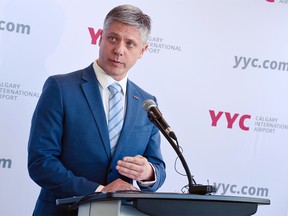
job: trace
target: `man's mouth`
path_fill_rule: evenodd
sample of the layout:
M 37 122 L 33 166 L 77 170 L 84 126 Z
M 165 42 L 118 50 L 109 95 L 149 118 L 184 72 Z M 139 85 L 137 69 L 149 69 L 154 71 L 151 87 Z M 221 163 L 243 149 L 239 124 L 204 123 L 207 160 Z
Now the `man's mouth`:
M 121 64 L 122 66 L 123 62 L 116 60 L 110 59 L 109 61 L 114 64 Z

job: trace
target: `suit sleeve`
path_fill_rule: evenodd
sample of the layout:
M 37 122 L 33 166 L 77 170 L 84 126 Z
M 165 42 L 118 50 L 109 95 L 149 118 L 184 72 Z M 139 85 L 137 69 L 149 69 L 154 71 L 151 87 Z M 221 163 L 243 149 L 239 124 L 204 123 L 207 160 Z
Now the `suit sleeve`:
M 59 86 L 56 79 L 53 76 L 47 79 L 44 85 L 42 93 L 40 97 L 32 118 L 28 147 L 28 168 L 30 177 L 41 187 L 52 192 L 60 197 L 68 197 L 87 194 L 95 191 L 99 184 L 88 180 L 86 178 L 75 175 L 62 164 L 60 159 L 61 155 L 62 144 L 61 142 L 63 134 L 63 118 L 65 118 L 65 114 L 63 110 L 63 100 Z

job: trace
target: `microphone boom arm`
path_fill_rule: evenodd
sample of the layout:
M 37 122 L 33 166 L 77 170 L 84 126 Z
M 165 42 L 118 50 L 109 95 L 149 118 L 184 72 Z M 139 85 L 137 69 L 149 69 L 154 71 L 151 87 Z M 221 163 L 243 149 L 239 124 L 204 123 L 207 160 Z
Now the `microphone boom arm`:
M 152 111 L 148 111 L 148 117 L 158 128 L 165 137 L 170 144 L 173 148 L 178 156 L 182 164 L 187 176 L 188 180 L 189 193 L 193 193 L 192 189 L 193 185 L 193 177 L 192 179 L 191 173 L 188 166 L 186 161 L 181 151 L 179 150 L 178 145 L 176 145 L 172 138 L 169 135 L 166 130 L 162 127 L 157 118 Z

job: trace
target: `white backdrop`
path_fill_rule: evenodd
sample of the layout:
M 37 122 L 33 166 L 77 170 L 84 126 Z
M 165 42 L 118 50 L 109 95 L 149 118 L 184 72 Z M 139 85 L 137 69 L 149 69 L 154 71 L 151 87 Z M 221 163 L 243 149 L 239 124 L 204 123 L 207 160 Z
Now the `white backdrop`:
M 288 117 L 288 104 L 286 100 L 288 72 L 288 31 L 286 25 L 288 18 L 288 1 L 248 0 L 189 1 L 179 0 L 160 1 L 140 0 L 122 1 L 118 0 L 96 1 L 89 0 L 85 1 L 51 0 L 47 1 L 25 0 L 0 0 L 0 100 L 1 130 L 0 153 L 0 215 L 10 216 L 19 215 L 31 215 L 40 188 L 29 178 L 27 170 L 27 144 L 31 117 L 40 94 L 43 83 L 49 75 L 70 72 L 87 66 L 98 57 L 97 37 L 92 38 L 88 28 L 93 28 L 95 34 L 102 26 L 104 17 L 111 8 L 119 4 L 130 3 L 138 6 L 153 18 L 152 36 L 149 40 L 150 48 L 129 74 L 130 78 L 142 87 L 157 96 L 160 109 L 176 133 L 191 171 L 198 183 L 207 184 L 207 180 L 218 188 L 217 194 L 222 195 L 245 196 L 271 199 L 271 206 L 260 206 L 256 215 L 267 216 L 288 216 L 288 198 L 286 186 L 288 175 L 287 163 Z M 187 183 L 187 179 L 174 172 L 174 162 L 177 156 L 163 136 L 162 148 L 167 167 L 167 179 L 160 191 L 177 192 Z M 179 170 L 183 171 L 179 160 L 177 166 Z

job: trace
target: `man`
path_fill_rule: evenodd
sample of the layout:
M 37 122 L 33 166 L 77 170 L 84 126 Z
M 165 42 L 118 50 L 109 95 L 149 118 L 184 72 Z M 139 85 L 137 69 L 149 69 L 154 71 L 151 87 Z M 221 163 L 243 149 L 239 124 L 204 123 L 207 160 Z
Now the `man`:
M 105 18 L 103 31 L 99 43 L 99 58 L 85 69 L 63 75 L 56 75 L 48 78 L 44 85 L 42 93 L 33 116 L 28 148 L 28 167 L 31 178 L 42 188 L 36 204 L 34 215 L 64 215 L 68 212 L 62 207 L 55 204 L 56 199 L 61 198 L 84 195 L 93 192 L 105 192 L 121 190 L 133 190 L 156 191 L 164 182 L 166 176 L 164 163 L 160 149 L 160 135 L 158 130 L 149 120 L 146 113 L 142 108 L 143 102 L 147 99 L 157 99 L 140 88 L 127 78 L 129 69 L 142 57 L 147 47 L 147 41 L 151 28 L 150 16 L 145 15 L 139 8 L 129 5 L 121 5 L 111 10 Z M 111 85 L 116 83 L 119 92 L 115 93 L 120 102 L 116 105 L 111 105 L 114 95 L 111 89 Z M 117 126 L 111 126 L 114 115 L 120 117 Z M 115 113 L 111 113 L 115 107 L 121 106 Z M 133 186 L 133 180 L 137 181 L 138 187 Z M 112 135 L 114 128 L 118 130 Z

